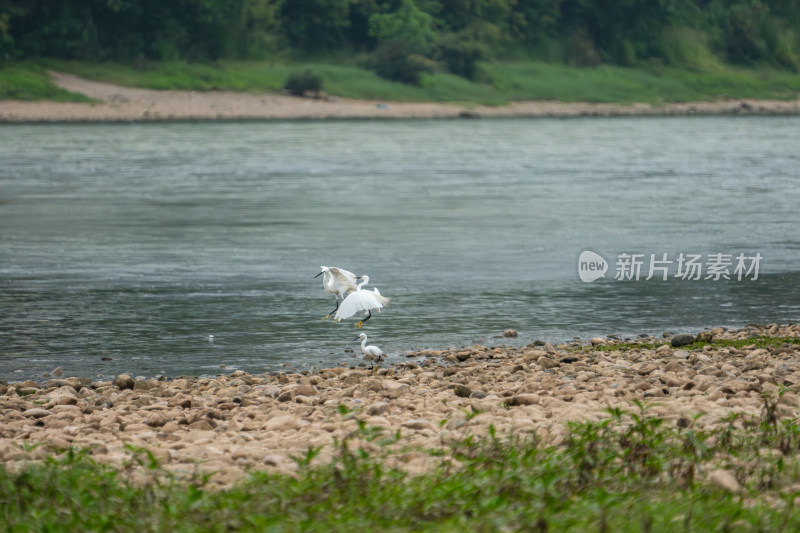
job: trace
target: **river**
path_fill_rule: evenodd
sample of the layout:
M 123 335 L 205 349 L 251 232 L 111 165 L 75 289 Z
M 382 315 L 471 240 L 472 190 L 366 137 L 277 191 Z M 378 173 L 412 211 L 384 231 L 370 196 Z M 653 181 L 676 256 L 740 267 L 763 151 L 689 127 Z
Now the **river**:
M 335 324 L 320 319 L 336 306 L 316 276 L 321 265 L 342 267 L 369 278 L 392 302 L 362 329 L 397 361 L 409 350 L 494 343 L 525 344 L 537 339 L 559 342 L 577 336 L 697 331 L 705 327 L 800 321 L 800 117 L 631 117 L 606 118 L 24 125 L 0 125 L 0 380 L 37 379 L 59 365 L 66 375 L 213 375 L 239 368 L 251 372 L 357 363 L 354 319 Z M 579 269 L 583 251 L 595 252 L 605 277 L 582 282 Z M 507 327 L 520 331 L 515 339 L 495 339 Z M 685 262 L 693 255 L 699 270 L 687 275 Z

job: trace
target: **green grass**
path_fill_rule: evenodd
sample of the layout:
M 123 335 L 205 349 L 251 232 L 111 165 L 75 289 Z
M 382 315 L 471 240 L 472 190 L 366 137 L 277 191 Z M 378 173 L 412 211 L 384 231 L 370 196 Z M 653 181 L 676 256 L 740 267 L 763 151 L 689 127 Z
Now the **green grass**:
M 731 347 L 736 349 L 740 349 L 746 346 L 754 346 L 754 348 L 763 348 L 776 347 L 785 344 L 789 344 L 800 345 L 800 338 L 792 337 L 777 337 L 753 336 L 753 337 L 742 339 L 720 339 L 709 342 L 697 341 L 690 344 L 678 347 L 681 349 L 689 350 L 702 348 L 707 345 L 716 348 L 722 348 Z M 613 344 L 589 347 L 585 346 L 574 349 L 578 351 L 619 351 L 648 349 L 653 350 L 664 344 L 670 344 L 670 339 L 665 339 L 660 342 L 617 342 Z
M 582 532 L 697 531 L 800 531 L 800 514 L 793 503 L 800 495 L 798 488 L 800 429 L 794 420 L 778 420 L 775 399 L 765 398 L 762 416 L 751 420 L 730 416 L 726 427 L 711 431 L 695 429 L 690 419 L 677 424 L 648 414 L 646 405 L 631 413 L 612 408 L 603 422 L 575 423 L 561 446 L 546 446 L 537 438 L 466 437 L 439 454 L 442 465 L 430 472 L 413 477 L 386 466 L 385 455 L 396 438 L 385 439 L 378 429 L 364 426 L 338 445 L 330 463 L 311 466 L 318 449 L 298 458 L 298 476 L 256 472 L 230 489 L 212 489 L 203 474 L 180 482 L 161 469 L 152 456 L 138 455 L 140 461 L 117 469 L 94 463 L 88 455 L 70 450 L 58 459 L 45 459 L 13 472 L 0 468 L 0 518 L 9 532 L 48 531 L 190 532 L 195 531 L 567 531 Z M 740 493 L 731 493 L 706 482 L 707 473 L 720 467 L 729 471 L 743 488 Z M 370 453 L 355 443 L 370 441 L 381 451 Z M 146 471 L 148 481 L 133 481 L 136 469 Z
M 69 92 L 60 88 L 53 83 L 43 67 L 30 63 L 15 63 L 0 66 L 0 100 L 26 100 L 30 101 L 37 100 L 91 102 L 92 100 L 82 95 Z
M 419 87 L 384 80 L 372 72 L 344 62 L 309 61 L 299 62 L 221 62 L 210 64 L 178 62 L 149 63 L 141 68 L 112 63 L 94 63 L 47 60 L 23 63 L 0 69 L 0 98 L 47 99 L 77 99 L 74 95 L 56 89 L 46 78 L 44 67 L 73 73 L 92 79 L 124 85 L 164 90 L 228 90 L 258 92 L 279 91 L 290 74 L 309 68 L 324 77 L 323 91 L 331 95 L 360 99 L 421 102 L 449 102 L 500 105 L 519 100 L 544 100 L 629 103 L 640 102 L 659 103 L 701 101 L 729 98 L 795 99 L 800 93 L 800 76 L 789 72 L 767 69 L 745 69 L 715 64 L 707 70 L 684 70 L 670 67 L 632 68 L 605 66 L 594 68 L 576 68 L 533 61 L 489 62 L 482 64 L 480 82 L 473 82 L 445 73 L 425 74 Z

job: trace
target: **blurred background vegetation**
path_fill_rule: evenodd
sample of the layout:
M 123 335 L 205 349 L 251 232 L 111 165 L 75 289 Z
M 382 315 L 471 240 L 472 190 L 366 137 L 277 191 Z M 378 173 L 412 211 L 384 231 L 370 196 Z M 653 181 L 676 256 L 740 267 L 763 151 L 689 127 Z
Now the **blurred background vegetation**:
M 651 73 L 680 72 L 715 74 L 757 69 L 791 76 L 800 69 L 800 0 L 201 0 L 0 0 L 0 67 L 45 60 L 78 63 L 86 75 L 87 63 L 115 63 L 133 71 L 148 71 L 164 64 L 240 65 L 244 62 L 265 62 L 270 65 L 336 65 L 368 70 L 377 77 L 419 88 L 430 76 L 448 75 L 447 85 L 459 85 L 457 78 L 508 92 L 528 69 L 542 69 L 541 65 L 590 68 L 633 68 Z M 326 75 L 322 68 L 312 73 L 324 77 L 326 89 L 337 84 L 335 69 Z M 507 72 L 503 64 L 528 64 L 522 71 Z M 236 82 L 226 78 L 221 87 L 236 88 Z M 504 95 L 500 100 L 530 94 Z M 730 83 L 715 78 L 710 84 Z M 491 95 L 476 100 L 492 101 Z

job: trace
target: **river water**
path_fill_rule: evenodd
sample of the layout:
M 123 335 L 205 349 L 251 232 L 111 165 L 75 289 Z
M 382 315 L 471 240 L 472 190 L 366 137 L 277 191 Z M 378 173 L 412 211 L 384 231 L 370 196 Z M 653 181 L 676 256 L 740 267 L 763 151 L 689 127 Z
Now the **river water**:
M 363 327 L 373 341 L 395 358 L 412 349 L 501 343 L 524 344 L 539 339 L 554 341 L 614 333 L 623 335 L 800 320 L 800 117 L 685 117 L 677 118 L 623 118 L 123 124 L 113 125 L 0 125 L 0 380 L 36 379 L 60 365 L 66 375 L 212 375 L 238 368 L 251 372 L 353 363 L 354 319 L 335 324 L 319 320 L 336 305 L 322 290 L 319 265 L 338 266 L 368 276 L 392 302 Z M 602 258 L 584 269 L 606 267 L 605 277 L 587 283 L 578 276 L 581 253 L 590 250 Z M 680 254 L 700 267 L 700 280 L 688 279 Z M 507 327 L 520 331 L 517 339 L 494 339 Z M 640 273 L 625 266 L 641 262 Z

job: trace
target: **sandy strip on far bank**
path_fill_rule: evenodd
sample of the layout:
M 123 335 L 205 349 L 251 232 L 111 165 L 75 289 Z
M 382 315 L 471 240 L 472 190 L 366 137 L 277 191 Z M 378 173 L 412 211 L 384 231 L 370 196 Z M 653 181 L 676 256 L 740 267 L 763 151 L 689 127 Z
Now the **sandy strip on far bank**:
M 0 123 L 95 122 L 161 121 L 174 120 L 325 119 L 501 117 L 540 117 L 670 115 L 730 115 L 737 114 L 800 115 L 800 101 L 738 99 L 710 102 L 676 103 L 653 105 L 644 103 L 628 104 L 576 103 L 548 101 L 513 102 L 505 106 L 473 106 L 445 103 L 431 103 L 368 101 L 339 98 L 318 99 L 295 97 L 271 93 L 258 94 L 226 91 L 197 92 L 193 91 L 163 91 L 125 87 L 84 79 L 70 74 L 51 72 L 54 82 L 64 89 L 85 95 L 97 101 L 93 103 L 0 100 Z

